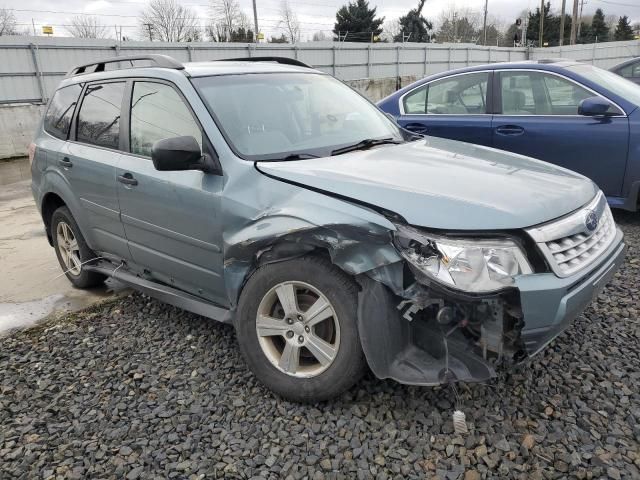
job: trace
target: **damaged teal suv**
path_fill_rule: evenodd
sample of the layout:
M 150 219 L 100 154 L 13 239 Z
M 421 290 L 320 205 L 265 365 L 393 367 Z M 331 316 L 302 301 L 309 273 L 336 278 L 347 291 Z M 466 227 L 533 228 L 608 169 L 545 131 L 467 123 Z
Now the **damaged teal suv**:
M 331 76 L 293 60 L 272 57 L 182 64 L 166 56 L 150 55 L 107 59 L 73 68 L 54 94 L 32 146 L 33 191 L 49 239 L 69 280 L 79 288 L 95 286 L 109 276 L 162 300 L 198 314 L 235 325 L 238 343 L 249 367 L 265 385 L 287 399 L 314 402 L 336 396 L 355 383 L 368 366 L 376 376 L 416 385 L 485 381 L 501 369 L 534 355 L 565 329 L 605 285 L 623 261 L 625 246 L 602 192 L 588 179 L 563 168 L 491 148 L 405 132 L 368 101 Z

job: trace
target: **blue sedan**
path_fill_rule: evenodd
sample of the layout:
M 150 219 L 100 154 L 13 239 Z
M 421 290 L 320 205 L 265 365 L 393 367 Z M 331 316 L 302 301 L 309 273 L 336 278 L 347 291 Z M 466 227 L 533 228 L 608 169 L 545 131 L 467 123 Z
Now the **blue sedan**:
M 594 180 L 605 193 L 611 206 L 634 211 L 639 208 L 640 167 L 640 86 L 613 73 L 590 65 L 568 60 L 542 60 L 528 62 L 502 63 L 465 68 L 427 77 L 400 90 L 377 103 L 382 110 L 394 116 L 402 127 L 417 133 L 484 145 L 533 157 L 577 171 Z

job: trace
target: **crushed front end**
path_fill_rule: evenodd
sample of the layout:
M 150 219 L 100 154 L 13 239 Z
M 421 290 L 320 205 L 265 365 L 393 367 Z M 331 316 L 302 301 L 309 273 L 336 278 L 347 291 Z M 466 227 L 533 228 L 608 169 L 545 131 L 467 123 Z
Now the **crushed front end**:
M 552 222 L 509 235 L 471 237 L 458 234 L 437 234 L 397 223 L 394 244 L 405 261 L 360 276 L 359 329 L 363 347 L 372 371 L 380 378 L 391 378 L 405 384 L 434 385 L 456 381 L 477 382 L 496 376 L 496 367 L 517 363 L 536 353 L 567 328 L 609 281 L 623 261 L 625 250 L 621 232 L 616 226 L 602 193 L 582 209 Z

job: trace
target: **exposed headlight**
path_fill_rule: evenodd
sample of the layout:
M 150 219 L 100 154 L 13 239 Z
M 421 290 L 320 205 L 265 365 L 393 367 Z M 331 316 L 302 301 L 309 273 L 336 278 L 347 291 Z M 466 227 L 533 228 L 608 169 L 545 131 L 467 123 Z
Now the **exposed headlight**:
M 512 241 L 499 239 L 492 240 L 482 239 L 455 239 L 425 234 L 414 228 L 404 225 L 396 225 L 395 244 L 401 254 L 411 265 L 431 278 L 448 286 L 464 291 L 478 293 L 493 292 L 514 285 L 514 277 L 523 274 L 532 273 L 532 269 L 520 247 Z

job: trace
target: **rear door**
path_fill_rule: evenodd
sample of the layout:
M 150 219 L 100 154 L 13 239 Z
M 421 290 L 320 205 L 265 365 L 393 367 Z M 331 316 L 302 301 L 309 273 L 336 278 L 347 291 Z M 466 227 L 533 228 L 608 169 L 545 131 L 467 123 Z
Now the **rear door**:
M 438 79 L 418 87 L 402 96 L 400 100 L 400 114 L 397 122 L 405 128 L 417 133 L 463 141 L 487 146 L 491 144 L 491 117 L 489 103 L 492 71 L 471 72 Z
M 58 162 L 80 203 L 84 209 L 85 225 L 80 225 L 92 248 L 98 251 L 107 252 L 123 258 L 130 258 L 123 227 L 119 217 L 119 208 L 115 183 L 116 166 L 120 158 L 121 126 L 120 118 L 124 91 L 126 83 L 122 80 L 114 81 L 90 83 L 85 86 L 79 105 L 79 109 L 71 129 L 69 140 L 60 150 Z
M 496 73 L 497 92 L 501 103 L 500 113 L 493 116 L 493 147 L 529 156 L 574 170 L 592 179 L 609 196 L 617 196 L 621 193 L 628 151 L 629 131 L 628 119 L 622 110 L 615 106 L 611 106 L 617 116 L 601 118 L 582 116 L 577 113 L 580 100 L 598 95 L 568 78 L 555 73 L 531 70 L 503 70 Z
M 222 238 L 220 220 L 220 200 L 223 183 L 223 176 L 193 170 L 168 172 L 156 170 L 151 160 L 151 149 L 154 142 L 161 139 L 188 135 L 194 137 L 206 152 L 210 147 L 199 123 L 183 97 L 172 83 L 156 80 L 141 80 L 130 81 L 127 96 L 130 112 L 127 116 L 128 152 L 123 154 L 117 171 L 118 191 L 122 220 L 134 262 L 146 268 L 151 277 L 222 305 L 227 303 L 223 277 Z

